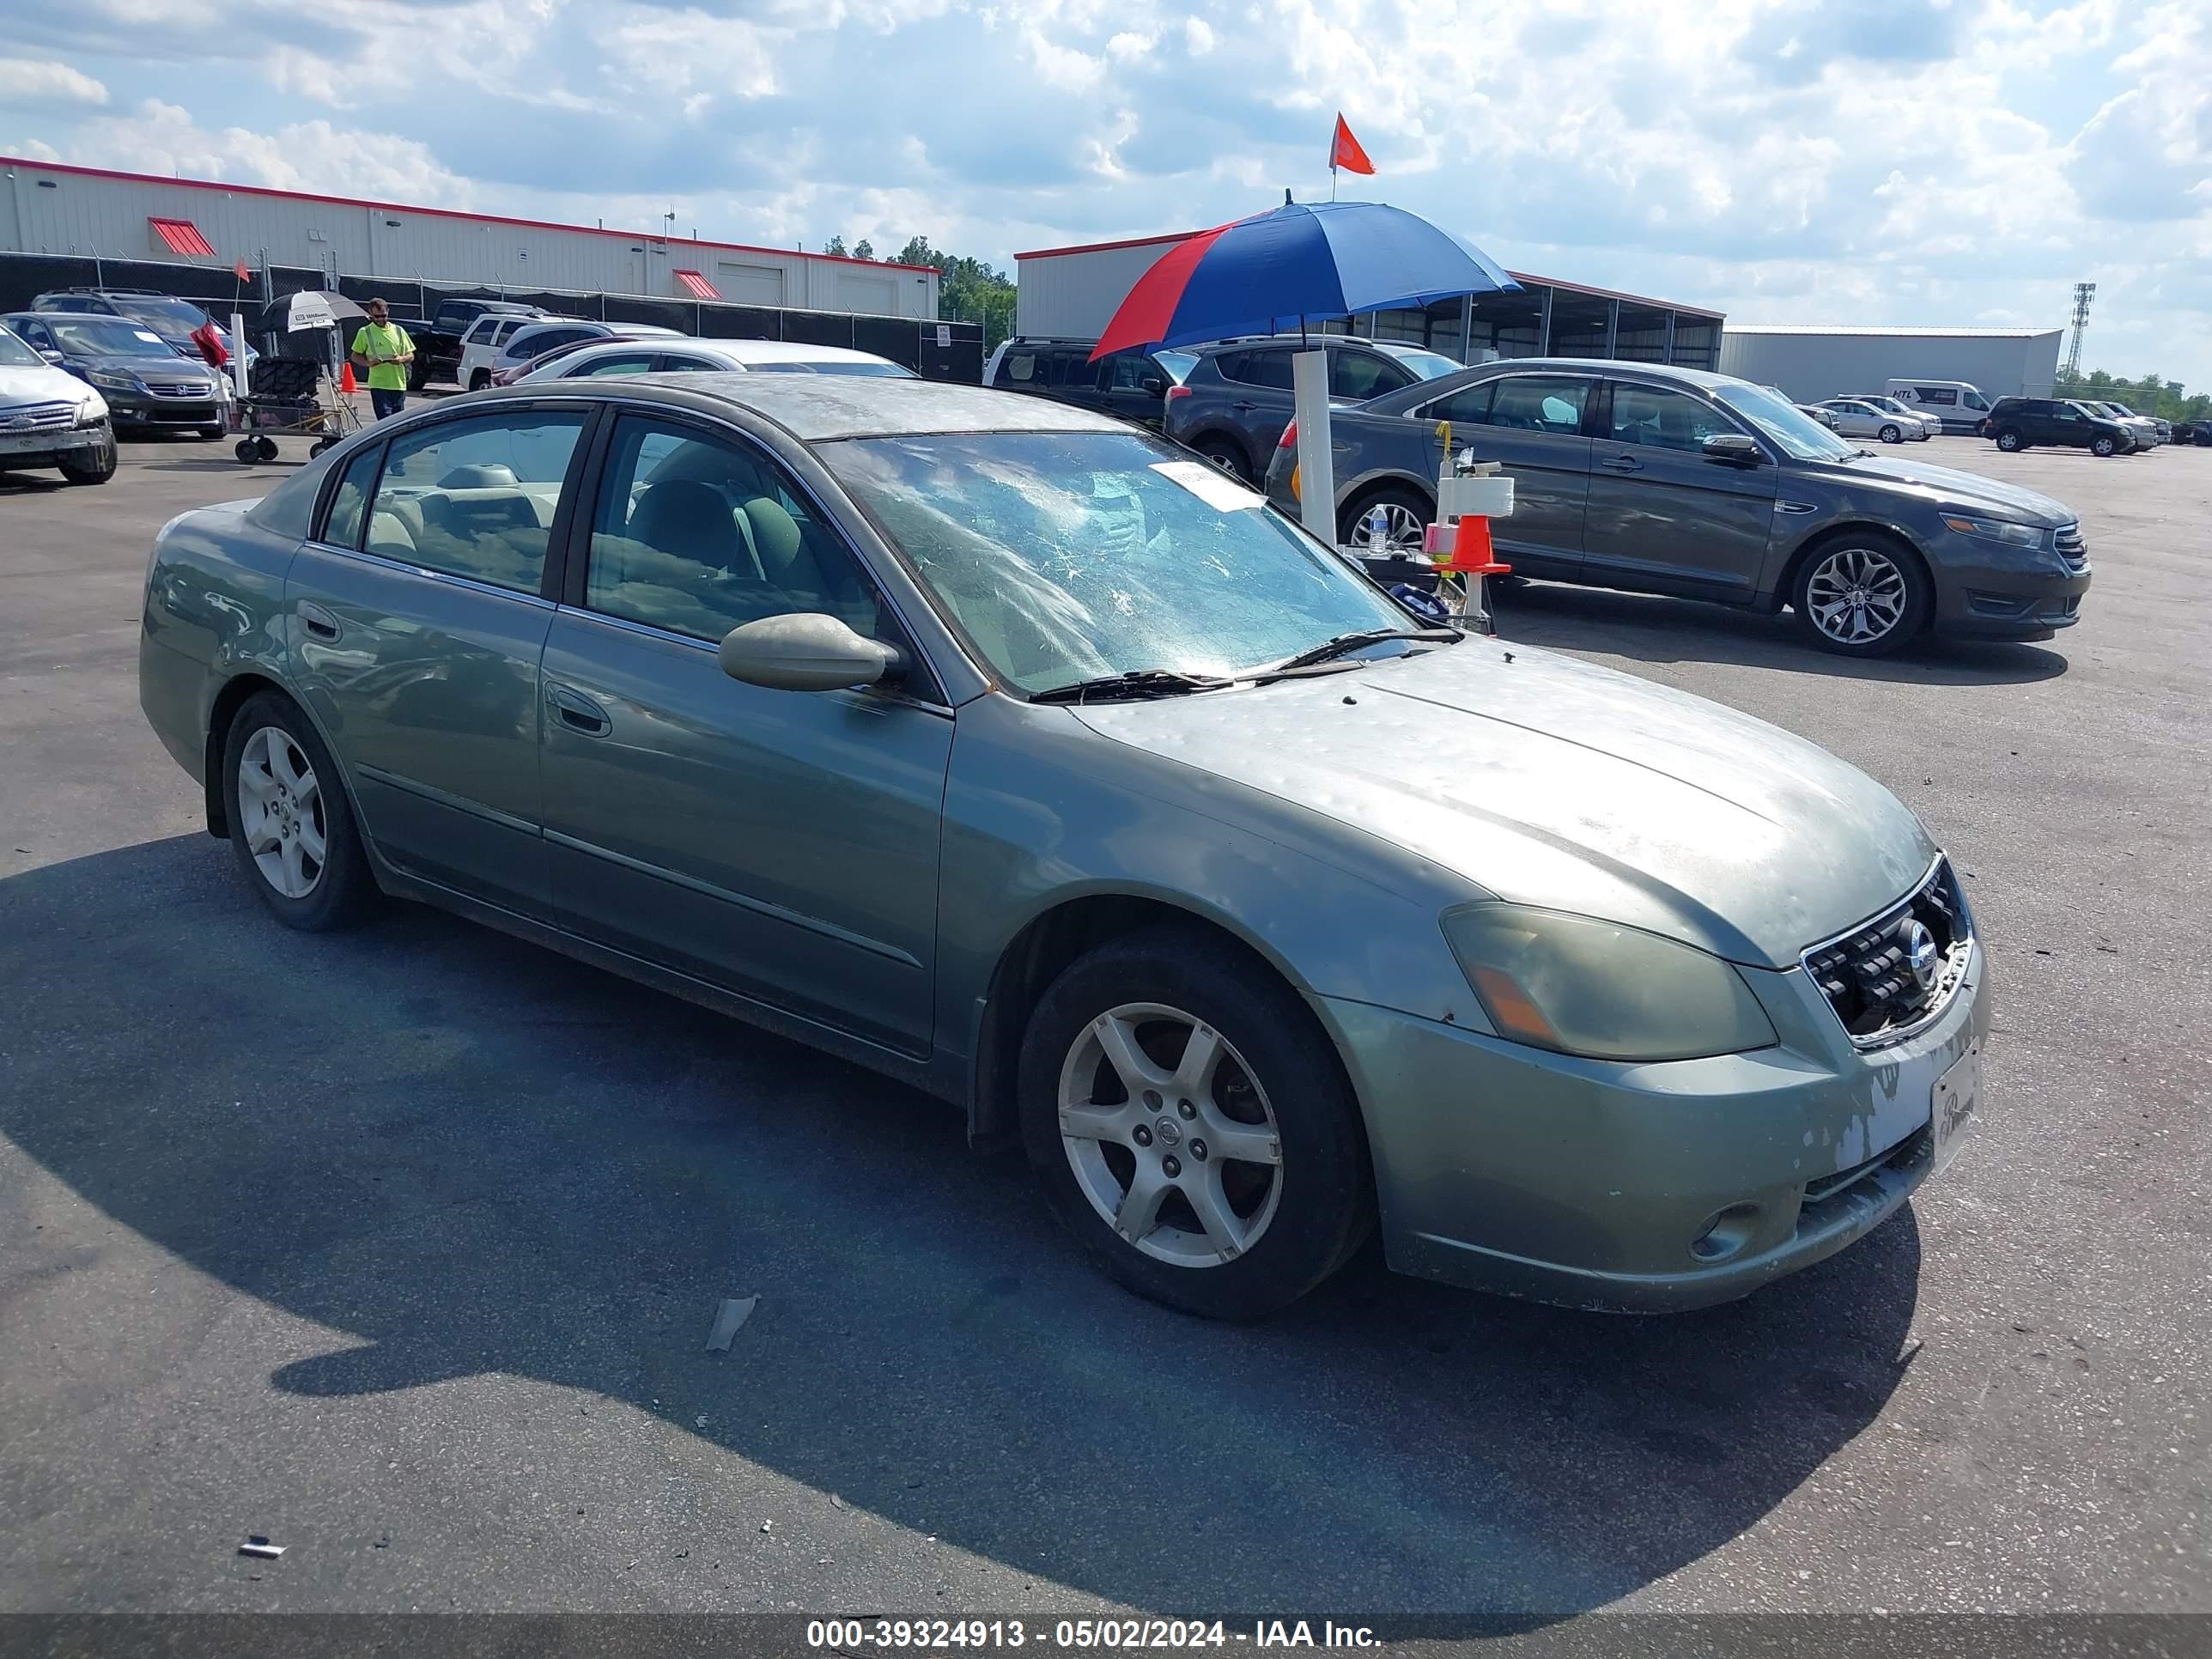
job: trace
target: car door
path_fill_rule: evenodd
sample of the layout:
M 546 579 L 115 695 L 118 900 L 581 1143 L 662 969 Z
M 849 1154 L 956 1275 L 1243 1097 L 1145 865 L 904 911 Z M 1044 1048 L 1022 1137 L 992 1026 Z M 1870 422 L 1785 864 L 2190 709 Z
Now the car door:
M 1589 492 L 1592 440 L 1583 434 L 1583 420 L 1597 390 L 1596 377 L 1552 373 L 1511 374 L 1480 384 L 1492 393 L 1486 406 L 1470 395 L 1454 400 L 1454 450 L 1472 448 L 1477 459 L 1499 461 L 1515 482 L 1514 511 L 1491 525 L 1493 545 L 1519 574 L 1574 580 L 1582 570 L 1584 516 Z
M 554 610 L 544 577 L 553 535 L 573 501 L 586 410 L 580 405 L 524 404 L 413 428 L 356 456 L 336 490 L 328 519 L 293 561 L 284 597 L 288 655 L 296 687 L 320 720 L 354 787 L 365 829 L 387 859 L 405 872 L 528 915 L 547 915 L 550 896 L 541 833 L 538 663 Z
M 1715 404 L 1682 388 L 1610 381 L 1591 455 L 1580 579 L 1583 582 L 1742 603 L 1749 600 L 1764 565 L 1773 520 L 1778 475 L 1773 464 L 1751 465 L 1708 458 L 1702 447 L 1711 435 L 1753 434 Z
M 749 686 L 721 672 L 715 647 L 730 628 L 769 615 L 829 611 L 862 632 L 913 649 L 857 557 L 809 496 L 768 453 L 740 433 L 665 411 L 624 413 L 610 428 L 593 505 L 578 518 L 564 596 L 545 645 L 543 774 L 554 902 L 562 924 L 605 945 L 913 1055 L 929 1049 L 941 802 L 954 726 L 920 667 L 896 689 L 806 694 Z
M 2096 424 L 2084 410 L 2071 403 L 2052 403 L 2047 405 L 2048 414 L 2040 417 L 2038 422 L 2043 433 L 2037 441 L 2070 447 L 2088 447 L 2094 440 Z
M 1106 413 L 1159 430 L 1164 425 L 1164 398 L 1168 383 L 1165 374 L 1146 351 L 1133 349 L 1113 354 L 1097 364 L 1103 406 Z

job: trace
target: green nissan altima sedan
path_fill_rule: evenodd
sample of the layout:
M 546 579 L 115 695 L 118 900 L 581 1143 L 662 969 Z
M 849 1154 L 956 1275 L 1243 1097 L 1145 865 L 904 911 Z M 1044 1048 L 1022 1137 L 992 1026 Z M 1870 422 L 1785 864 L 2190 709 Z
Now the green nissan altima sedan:
M 1322 1283 L 1375 1232 L 1401 1272 L 1580 1306 L 1662 1311 L 1735 1297 L 1844 1247 L 1895 1211 L 1972 1127 L 1988 1012 L 1983 953 L 1960 883 L 1915 815 L 1863 774 L 1790 735 L 1723 708 L 1563 657 L 1430 626 L 1243 487 L 1156 436 L 1064 404 L 927 382 L 696 374 L 519 387 L 429 407 L 349 439 L 260 501 L 187 513 L 161 532 L 147 571 L 140 668 L 142 706 L 268 910 L 294 928 L 337 929 L 390 896 L 440 905 L 870 1066 L 955 1104 L 978 1145 L 1021 1143 L 1053 1207 L 1110 1272 L 1147 1297 L 1218 1317 L 1265 1315 Z

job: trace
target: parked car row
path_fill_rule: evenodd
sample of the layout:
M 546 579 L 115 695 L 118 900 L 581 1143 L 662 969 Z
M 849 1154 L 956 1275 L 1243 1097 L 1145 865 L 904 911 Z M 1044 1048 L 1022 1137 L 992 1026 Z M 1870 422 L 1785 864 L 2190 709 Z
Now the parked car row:
M 0 471 L 58 469 L 70 484 L 104 484 L 116 471 L 118 454 L 108 404 L 100 389 L 55 364 L 4 325 L 0 325 Z
M 185 429 L 209 440 L 224 436 L 232 392 L 228 380 L 194 354 L 185 360 L 160 335 L 135 319 L 83 312 L 36 310 L 0 316 L 0 322 L 46 362 L 99 389 L 116 428 L 137 430 Z
M 2119 405 L 2075 399 L 2004 397 L 1996 400 L 1981 430 L 2001 450 L 2010 453 L 2040 446 L 2088 448 L 2096 456 L 2107 457 L 2147 450 L 2160 442 L 2159 424 L 2122 412 Z

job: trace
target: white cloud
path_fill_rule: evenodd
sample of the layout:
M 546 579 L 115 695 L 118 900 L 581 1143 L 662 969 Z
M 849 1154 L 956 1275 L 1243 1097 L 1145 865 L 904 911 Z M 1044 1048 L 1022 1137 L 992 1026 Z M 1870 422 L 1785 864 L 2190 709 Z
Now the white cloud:
M 109 91 L 102 82 L 62 62 L 0 57 L 0 105 L 63 104 L 103 106 L 109 102 Z
M 1202 17 L 1192 16 L 1185 20 L 1183 28 L 1187 49 L 1192 57 L 1203 57 L 1212 52 L 1216 45 L 1216 33 Z

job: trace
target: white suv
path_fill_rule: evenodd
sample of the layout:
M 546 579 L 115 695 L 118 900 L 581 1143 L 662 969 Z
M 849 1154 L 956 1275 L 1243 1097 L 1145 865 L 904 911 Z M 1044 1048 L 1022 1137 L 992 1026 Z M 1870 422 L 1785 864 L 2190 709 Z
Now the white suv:
M 486 313 L 471 325 L 462 338 L 463 349 L 455 379 L 465 391 L 477 391 L 491 384 L 492 370 L 501 349 L 520 329 L 546 320 L 541 316 Z

